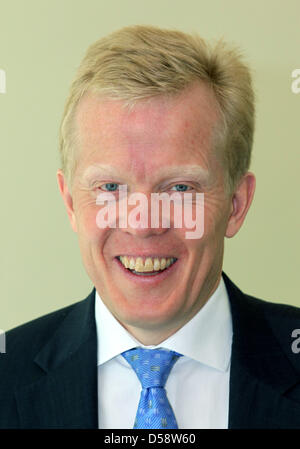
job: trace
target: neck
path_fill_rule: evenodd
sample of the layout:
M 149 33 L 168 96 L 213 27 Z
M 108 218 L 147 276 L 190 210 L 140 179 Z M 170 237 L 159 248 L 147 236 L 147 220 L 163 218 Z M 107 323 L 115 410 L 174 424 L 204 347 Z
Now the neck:
M 158 345 L 177 332 L 185 323 L 176 327 L 173 327 L 169 329 L 158 329 L 160 328 L 152 329 L 148 329 L 125 325 L 121 323 L 130 334 L 143 345 L 148 346 L 156 346 Z

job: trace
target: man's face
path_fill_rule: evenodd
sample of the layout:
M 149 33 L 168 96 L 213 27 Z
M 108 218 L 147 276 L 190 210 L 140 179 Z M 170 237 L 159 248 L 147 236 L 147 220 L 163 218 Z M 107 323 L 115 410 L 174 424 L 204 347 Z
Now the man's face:
M 73 185 L 72 200 L 61 177 L 61 186 L 73 229 L 77 232 L 84 265 L 89 276 L 106 305 L 123 326 L 134 334 L 156 332 L 158 342 L 162 336 L 166 337 L 178 329 L 195 315 L 215 289 L 219 281 L 222 267 L 224 238 L 232 208 L 231 198 L 224 193 L 224 171 L 212 148 L 212 131 L 218 120 L 216 102 L 212 93 L 206 86 L 198 84 L 191 87 L 178 96 L 171 99 L 162 97 L 140 102 L 131 110 L 124 108 L 121 101 L 105 100 L 90 94 L 83 98 L 77 110 L 76 121 L 79 133 L 79 158 Z M 172 227 L 172 216 L 170 228 L 139 228 L 129 225 L 124 228 L 99 228 L 96 222 L 97 213 L 102 206 L 95 204 L 98 193 L 111 191 L 118 201 L 118 185 L 126 185 L 128 194 L 140 192 L 146 195 L 150 202 L 150 193 L 177 192 L 204 193 L 204 235 L 199 239 L 186 239 L 186 232 L 191 229 Z M 155 273 L 137 274 L 124 267 L 120 260 L 124 256 L 135 261 L 140 256 L 144 262 L 150 256 L 152 263 L 156 257 L 161 262 L 162 258 L 177 260 L 165 270 L 161 269 Z M 151 214 L 149 209 L 149 224 Z

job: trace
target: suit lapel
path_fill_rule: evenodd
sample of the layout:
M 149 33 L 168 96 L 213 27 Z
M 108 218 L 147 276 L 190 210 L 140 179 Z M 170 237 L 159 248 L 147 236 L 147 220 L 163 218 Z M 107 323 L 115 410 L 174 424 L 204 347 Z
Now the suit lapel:
M 22 428 L 31 428 L 34 422 L 34 428 L 97 428 L 98 424 L 97 391 L 97 344 L 94 313 L 94 304 L 95 290 L 85 300 L 75 304 L 71 311 L 66 317 L 57 331 L 35 358 L 35 363 L 41 368 L 41 377 L 32 384 L 24 386 L 16 392 L 16 399 Z
M 264 315 L 264 302 L 246 296 L 231 282 L 227 276 L 223 273 L 224 280 L 229 294 L 232 314 L 233 330 L 232 358 L 231 362 L 229 412 L 229 428 L 300 428 L 300 402 L 293 400 L 293 395 L 287 397 L 286 393 L 299 384 L 299 374 L 295 368 L 289 361 L 276 337 L 269 321 Z M 277 327 L 277 334 L 281 331 Z

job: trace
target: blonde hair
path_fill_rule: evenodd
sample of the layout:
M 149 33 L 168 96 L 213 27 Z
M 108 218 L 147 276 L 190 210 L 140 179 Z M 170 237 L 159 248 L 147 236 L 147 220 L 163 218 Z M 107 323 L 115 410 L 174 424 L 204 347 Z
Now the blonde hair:
M 250 166 L 254 127 L 254 96 L 249 68 L 242 60 L 239 50 L 230 47 L 221 40 L 214 45 L 210 45 L 197 35 L 174 30 L 166 30 L 151 26 L 129 26 L 121 29 L 97 41 L 89 47 L 73 81 L 65 107 L 60 129 L 60 152 L 62 167 L 70 189 L 76 165 L 76 133 L 74 117 L 80 99 L 87 92 L 96 92 L 111 98 L 122 100 L 131 107 L 135 102 L 160 95 L 175 95 L 181 92 L 192 83 L 198 80 L 207 83 L 213 90 L 219 106 L 220 124 L 214 135 L 214 146 L 221 152 L 225 170 L 227 191 L 232 192 L 240 179 Z

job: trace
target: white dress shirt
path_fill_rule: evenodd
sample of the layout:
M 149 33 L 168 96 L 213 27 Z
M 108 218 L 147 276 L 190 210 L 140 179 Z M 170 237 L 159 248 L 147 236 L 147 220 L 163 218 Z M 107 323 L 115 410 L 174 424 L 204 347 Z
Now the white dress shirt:
M 209 429 L 228 428 L 229 386 L 232 333 L 232 322 L 229 302 L 225 284 L 222 277 L 218 288 L 201 309 L 191 320 L 175 333 L 157 346 L 144 346 L 139 342 L 120 324 L 103 303 L 96 291 L 95 310 L 96 324 L 98 340 L 98 391 L 99 429 L 132 429 L 140 397 L 141 387 L 140 381 L 132 368 L 120 354 L 125 351 L 138 346 L 150 348 L 163 347 L 184 354 L 176 362 L 169 375 L 165 387 L 169 401 L 173 409 L 179 429 Z

